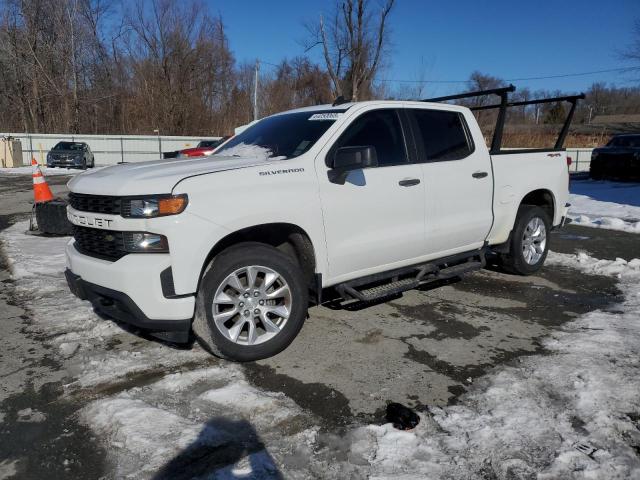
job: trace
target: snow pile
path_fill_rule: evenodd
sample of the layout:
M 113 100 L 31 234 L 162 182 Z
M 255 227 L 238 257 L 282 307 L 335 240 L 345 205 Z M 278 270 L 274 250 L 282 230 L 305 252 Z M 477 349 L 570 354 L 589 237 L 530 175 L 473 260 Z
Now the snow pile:
M 589 180 L 584 181 L 572 180 L 570 188 L 571 192 L 569 200 L 571 204 L 568 216 L 572 221 L 579 225 L 625 231 L 635 233 L 640 233 L 640 184 Z
M 199 467 L 208 473 L 206 478 L 238 478 L 233 475 L 243 475 L 249 478 L 277 478 L 279 469 L 276 465 L 290 455 L 308 455 L 315 438 L 315 430 L 306 428 L 302 412 L 295 403 L 281 394 L 271 394 L 257 390 L 246 382 L 239 366 L 226 365 L 167 375 L 157 382 L 146 386 L 133 388 L 113 397 L 94 401 L 83 410 L 82 417 L 111 447 L 111 455 L 116 461 L 116 477 L 146 478 L 160 471 L 168 478 L 180 471 L 180 463 L 189 463 L 189 469 L 196 477 Z
M 577 268 L 585 273 L 610 275 L 618 277 L 626 298 L 619 310 L 609 312 L 599 311 L 592 312 L 567 325 L 543 344 L 551 355 L 526 357 L 518 365 L 498 369 L 480 380 L 472 391 L 463 397 L 459 405 L 440 409 L 431 409 L 414 432 L 398 432 L 389 425 L 362 428 L 353 433 L 351 457 L 371 464 L 373 476 L 405 478 L 537 478 L 544 479 L 567 478 L 640 478 L 640 459 L 634 449 L 640 448 L 640 378 L 638 372 L 640 353 L 640 260 L 598 260 L 585 255 L 563 255 L 552 253 L 547 261 L 552 264 Z

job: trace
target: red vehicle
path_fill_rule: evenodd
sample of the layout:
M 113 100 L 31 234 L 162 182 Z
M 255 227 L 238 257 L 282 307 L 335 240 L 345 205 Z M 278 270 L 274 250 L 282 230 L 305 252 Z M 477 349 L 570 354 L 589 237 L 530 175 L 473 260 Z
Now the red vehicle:
M 215 150 L 219 146 L 226 141 L 230 137 L 223 137 L 218 140 L 206 140 L 200 141 L 196 147 L 192 148 L 185 149 L 178 152 L 178 157 L 199 157 L 211 155 Z

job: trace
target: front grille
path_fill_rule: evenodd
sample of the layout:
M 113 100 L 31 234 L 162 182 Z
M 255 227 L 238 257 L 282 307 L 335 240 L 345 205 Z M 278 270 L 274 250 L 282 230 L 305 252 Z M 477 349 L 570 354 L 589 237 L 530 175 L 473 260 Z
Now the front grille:
M 123 203 L 121 197 L 110 196 L 92 195 L 73 193 L 69 193 L 69 202 L 72 207 L 77 210 L 87 212 L 107 214 L 118 215 L 122 214 Z M 123 202 L 127 204 L 130 202 Z
M 75 241 L 75 246 L 78 251 L 86 255 L 107 260 L 114 261 L 119 259 L 128 254 L 125 248 L 124 236 L 123 232 L 97 229 L 77 226 L 73 226 L 73 234 Z

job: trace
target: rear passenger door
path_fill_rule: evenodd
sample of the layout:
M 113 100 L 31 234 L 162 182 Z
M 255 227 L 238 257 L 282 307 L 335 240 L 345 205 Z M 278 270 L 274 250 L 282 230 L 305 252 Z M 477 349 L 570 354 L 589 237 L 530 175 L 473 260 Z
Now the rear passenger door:
M 493 182 L 490 159 L 486 148 L 476 148 L 464 115 L 459 111 L 424 109 L 409 109 L 407 112 L 411 123 L 416 145 L 418 159 L 421 163 L 425 185 L 426 204 L 425 209 L 425 231 L 427 247 L 430 253 L 437 253 L 443 256 L 481 247 L 491 227 L 493 217 L 492 208 Z

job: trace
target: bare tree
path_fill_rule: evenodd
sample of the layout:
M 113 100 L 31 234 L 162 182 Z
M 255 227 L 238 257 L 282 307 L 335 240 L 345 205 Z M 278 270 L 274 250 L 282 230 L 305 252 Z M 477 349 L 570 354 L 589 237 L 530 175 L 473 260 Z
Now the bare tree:
M 331 20 L 327 23 L 321 14 L 318 26 L 307 26 L 311 39 L 307 46 L 307 50 L 316 45 L 321 46 L 326 67 L 332 82 L 334 92 L 336 96 L 348 97 L 355 101 L 369 97 L 371 93 L 371 85 L 380 67 L 389 39 L 389 31 L 387 27 L 387 21 L 395 0 L 386 0 L 375 16 L 369 0 L 346 0 L 336 4 Z
M 633 38 L 632 42 L 622 54 L 622 57 L 626 59 L 631 61 L 636 62 L 640 61 L 640 19 L 637 19 L 634 24 L 633 34 Z

